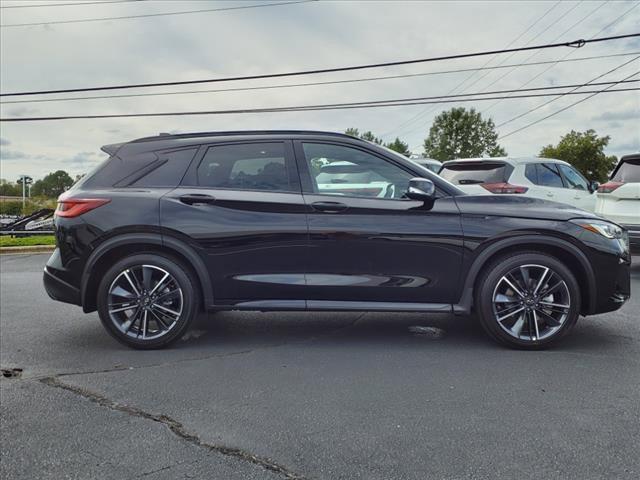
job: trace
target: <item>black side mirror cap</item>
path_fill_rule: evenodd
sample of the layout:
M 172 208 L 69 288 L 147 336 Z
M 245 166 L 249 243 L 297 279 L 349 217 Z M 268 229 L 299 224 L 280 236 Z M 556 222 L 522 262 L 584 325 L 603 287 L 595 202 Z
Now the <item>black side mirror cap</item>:
M 431 180 L 424 178 L 417 177 L 409 180 L 408 189 L 405 196 L 410 199 L 424 201 L 426 202 L 435 200 L 435 185 Z

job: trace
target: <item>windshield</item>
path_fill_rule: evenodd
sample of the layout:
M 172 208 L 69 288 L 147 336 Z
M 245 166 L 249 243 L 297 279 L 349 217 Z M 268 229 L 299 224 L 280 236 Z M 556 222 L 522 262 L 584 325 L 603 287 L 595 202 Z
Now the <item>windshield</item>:
M 440 172 L 440 176 L 455 184 L 463 185 L 489 183 L 501 183 L 505 182 L 505 164 L 493 163 L 471 163 L 469 164 L 453 164 L 449 165 L 445 164 Z
M 611 180 L 617 182 L 626 183 L 635 182 L 640 182 L 640 159 L 630 159 L 621 164 L 619 168 Z

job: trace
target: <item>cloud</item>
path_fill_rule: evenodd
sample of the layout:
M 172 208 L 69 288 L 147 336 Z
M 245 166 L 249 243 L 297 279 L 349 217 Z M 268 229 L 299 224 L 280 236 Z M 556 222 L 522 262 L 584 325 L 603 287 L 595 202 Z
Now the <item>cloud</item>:
M 0 137 L 0 146 L 6 146 L 11 144 L 12 143 L 8 140 L 4 138 Z
M 38 109 L 27 107 L 22 106 L 18 107 L 15 107 L 8 109 L 7 114 L 8 112 L 9 116 L 16 117 L 22 117 L 26 116 L 33 115 L 39 112 L 39 110 Z
M 68 158 L 62 160 L 64 163 L 72 165 L 78 168 L 84 168 L 95 165 L 98 161 L 105 157 L 106 155 L 95 152 L 80 152 Z
M 627 120 L 640 121 L 640 107 L 638 108 L 633 108 L 622 110 L 616 111 L 612 111 L 608 110 L 596 116 L 592 117 L 592 120 L 601 121 L 618 121 Z
M 0 152 L 0 159 L 4 161 L 7 160 L 20 160 L 29 158 L 29 155 L 23 152 L 17 150 L 1 149 Z

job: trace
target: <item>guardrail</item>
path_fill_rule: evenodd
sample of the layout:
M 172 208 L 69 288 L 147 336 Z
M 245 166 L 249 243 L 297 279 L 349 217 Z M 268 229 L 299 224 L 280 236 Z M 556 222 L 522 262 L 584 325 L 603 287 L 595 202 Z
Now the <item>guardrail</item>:
M 56 232 L 52 230 L 45 230 L 47 231 L 41 230 L 5 230 L 7 231 L 0 230 L 0 235 L 21 235 L 25 236 L 32 235 L 43 235 L 45 234 L 50 235 Z

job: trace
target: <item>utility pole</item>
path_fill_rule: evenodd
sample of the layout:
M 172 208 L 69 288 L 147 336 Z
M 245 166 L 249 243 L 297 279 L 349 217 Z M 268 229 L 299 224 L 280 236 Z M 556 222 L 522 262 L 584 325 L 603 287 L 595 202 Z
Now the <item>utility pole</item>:
M 24 214 L 26 207 L 26 192 L 27 184 L 29 187 L 29 197 L 30 195 L 31 185 L 33 181 L 32 177 L 22 174 L 24 175 L 20 175 L 20 177 L 18 181 L 22 184 L 22 210 L 23 214 Z

